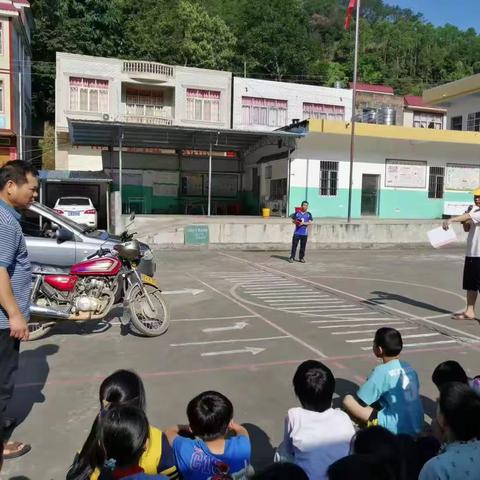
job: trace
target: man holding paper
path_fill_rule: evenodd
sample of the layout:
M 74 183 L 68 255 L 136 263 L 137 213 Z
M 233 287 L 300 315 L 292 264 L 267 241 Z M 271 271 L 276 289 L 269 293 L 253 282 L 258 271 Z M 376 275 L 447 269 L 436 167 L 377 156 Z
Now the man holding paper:
M 461 313 L 455 314 L 453 318 L 459 320 L 475 320 L 475 305 L 478 294 L 480 290 L 480 188 L 473 192 L 475 205 L 462 215 L 453 217 L 443 222 L 443 229 L 448 230 L 450 224 L 455 222 L 463 224 L 464 231 L 468 232 L 466 253 L 463 277 L 463 289 L 467 291 L 466 298 L 466 309 Z

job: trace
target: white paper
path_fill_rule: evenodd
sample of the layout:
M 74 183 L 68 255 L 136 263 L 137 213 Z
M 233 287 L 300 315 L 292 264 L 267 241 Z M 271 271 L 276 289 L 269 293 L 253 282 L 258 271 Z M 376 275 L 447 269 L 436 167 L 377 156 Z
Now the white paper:
M 441 227 L 439 227 L 434 229 L 427 232 L 428 237 L 431 244 L 434 248 L 438 248 L 446 245 L 456 241 L 457 237 L 455 231 L 451 228 L 445 230 Z

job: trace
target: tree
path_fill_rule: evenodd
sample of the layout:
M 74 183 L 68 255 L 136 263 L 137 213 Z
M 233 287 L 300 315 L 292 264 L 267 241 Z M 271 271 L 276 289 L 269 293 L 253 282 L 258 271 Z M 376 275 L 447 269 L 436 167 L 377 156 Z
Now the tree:
M 239 16 L 236 26 L 236 31 L 238 40 L 237 63 L 237 69 L 241 70 L 245 61 L 248 74 L 254 74 L 264 75 L 280 80 L 287 75 L 298 77 L 304 76 L 307 71 L 311 42 L 308 29 L 308 20 L 300 0 L 271 0 L 267 1 L 247 0 L 240 0 L 239 5 Z
M 56 51 L 109 57 L 122 55 L 124 48 L 123 20 L 120 0 L 107 0 L 32 0 L 31 5 L 34 21 L 32 36 L 33 63 L 32 65 L 34 118 L 42 125 L 44 119 L 53 120 L 55 105 L 54 95 L 55 91 L 55 71 Z
M 127 40 L 129 44 L 129 52 L 132 57 L 181 65 L 217 69 L 229 69 L 232 60 L 235 53 L 236 39 L 234 35 L 220 17 L 210 15 L 205 8 L 188 0 L 173 1 L 169 0 L 150 0 L 142 3 L 140 8 L 130 14 L 130 19 L 127 25 Z

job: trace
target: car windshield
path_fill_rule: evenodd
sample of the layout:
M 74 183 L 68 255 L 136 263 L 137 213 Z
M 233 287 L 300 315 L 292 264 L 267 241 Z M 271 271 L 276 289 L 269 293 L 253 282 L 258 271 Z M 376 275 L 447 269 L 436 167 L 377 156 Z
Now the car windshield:
M 91 201 L 87 198 L 77 197 L 69 197 L 67 198 L 60 198 L 58 202 L 58 205 L 65 206 L 89 206 Z
M 35 205 L 40 211 L 44 212 L 58 220 L 60 225 L 63 223 L 67 225 L 73 230 L 77 232 L 83 233 L 89 230 L 90 227 L 85 226 L 77 223 L 64 216 L 59 216 L 55 211 L 44 205 L 41 205 L 37 203 Z

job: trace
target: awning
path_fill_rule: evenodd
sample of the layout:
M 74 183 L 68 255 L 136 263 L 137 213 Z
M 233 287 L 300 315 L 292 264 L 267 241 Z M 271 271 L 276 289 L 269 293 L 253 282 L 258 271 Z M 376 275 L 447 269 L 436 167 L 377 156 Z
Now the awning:
M 76 171 L 44 170 L 39 171 L 39 180 L 42 182 L 65 182 L 72 181 L 76 183 L 91 183 L 112 182 L 112 180 L 104 171 Z
M 286 146 L 295 147 L 295 139 L 303 135 L 301 133 L 282 130 L 278 130 L 270 132 L 263 132 L 176 126 L 168 126 L 137 124 L 105 121 L 96 121 L 72 119 L 68 119 L 70 140 L 72 145 L 79 146 L 94 146 L 115 147 L 119 145 L 119 140 L 122 135 L 122 146 L 129 147 L 185 149 L 208 150 L 222 151 L 229 150 L 244 153 L 256 145 L 267 140 L 281 142 Z

